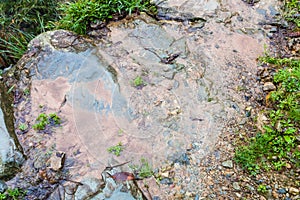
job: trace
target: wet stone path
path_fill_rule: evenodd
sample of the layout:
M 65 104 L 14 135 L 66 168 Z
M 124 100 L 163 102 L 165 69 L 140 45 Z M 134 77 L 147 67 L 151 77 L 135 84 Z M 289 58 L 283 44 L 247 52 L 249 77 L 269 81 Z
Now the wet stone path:
M 113 199 L 150 198 L 151 195 L 161 199 L 193 199 L 206 196 L 205 191 L 205 177 L 196 169 L 215 149 L 221 135 L 228 136 L 228 123 L 234 120 L 243 120 L 247 118 L 244 113 L 248 105 L 240 91 L 239 85 L 256 79 L 256 58 L 263 54 L 263 46 L 268 43 L 266 36 L 269 27 L 259 25 L 273 16 L 276 9 L 276 1 L 262 1 L 252 6 L 240 1 L 169 1 L 159 4 L 158 21 L 144 14 L 112 23 L 108 25 L 109 32 L 106 37 L 97 40 L 78 37 L 66 31 L 55 31 L 42 34 L 32 41 L 28 55 L 34 56 L 23 58 L 18 67 L 22 68 L 20 88 L 29 88 L 31 92 L 15 106 L 16 128 L 20 123 L 27 122 L 30 128 L 26 133 L 19 132 L 18 137 L 28 157 L 22 171 L 9 183 L 32 190 L 31 198 L 70 199 L 101 199 L 108 198 Z M 128 165 L 137 165 L 143 157 L 155 170 L 165 168 L 168 173 L 161 174 L 161 184 L 167 186 L 159 188 L 153 177 L 148 179 L 149 190 L 127 193 L 122 190 L 122 183 L 115 183 L 109 176 L 103 177 L 103 172 L 107 167 L 129 162 L 131 163 L 116 167 L 112 173 L 131 170 Z M 61 127 L 53 127 L 51 134 L 31 129 L 39 113 L 57 113 L 62 119 Z M 119 156 L 112 154 L 108 149 L 119 144 L 123 147 Z M 249 98 L 257 92 L 257 88 L 250 88 L 247 92 Z M 48 188 L 57 188 L 49 197 Z M 140 182 L 130 188 L 142 188 Z M 232 163 L 224 163 L 225 168 L 231 168 Z M 168 170 L 172 167 L 173 176 Z

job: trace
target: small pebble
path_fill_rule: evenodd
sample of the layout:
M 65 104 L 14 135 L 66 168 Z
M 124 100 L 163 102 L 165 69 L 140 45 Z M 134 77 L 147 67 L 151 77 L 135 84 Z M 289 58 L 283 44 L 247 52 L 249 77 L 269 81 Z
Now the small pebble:
M 233 184 L 233 188 L 237 191 L 240 191 L 241 189 L 238 182 L 234 182 Z
M 232 160 L 228 160 L 223 162 L 222 161 L 222 166 L 228 168 L 233 168 L 233 164 Z
M 287 192 L 285 188 L 281 188 L 277 190 L 277 193 L 281 194 L 285 194 Z

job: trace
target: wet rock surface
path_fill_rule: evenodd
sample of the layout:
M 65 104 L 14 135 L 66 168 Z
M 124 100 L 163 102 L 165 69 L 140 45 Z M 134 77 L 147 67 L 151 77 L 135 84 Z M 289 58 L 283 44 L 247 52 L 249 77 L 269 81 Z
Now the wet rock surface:
M 15 94 L 15 127 L 20 141 L 28 158 L 20 173 L 6 184 L 28 190 L 26 199 L 188 199 L 247 198 L 258 199 L 263 196 L 256 194 L 253 183 L 241 174 L 241 170 L 231 160 L 233 153 L 233 139 L 238 131 L 246 126 L 249 119 L 260 105 L 263 92 L 275 89 L 269 83 L 270 72 L 262 68 L 257 76 L 256 58 L 262 54 L 264 45 L 268 42 L 266 35 L 275 31 L 268 21 L 271 17 L 276 15 L 277 5 L 275 1 L 258 2 L 253 0 L 246 3 L 239 1 L 180 1 L 172 0 L 159 3 L 158 21 L 144 14 L 110 24 L 104 38 L 95 40 L 81 37 L 67 31 L 57 31 L 44 33 L 33 40 L 30 45 L 30 50 L 19 63 L 17 67 L 20 79 L 17 83 L 7 79 L 7 83 L 16 84 Z M 40 113 L 56 113 L 62 120 L 61 126 L 50 126 L 44 131 L 36 131 L 32 127 Z M 136 175 L 130 166 L 138 163 L 141 158 L 145 158 L 155 170 L 157 181 L 153 177 L 142 180 L 135 180 Z M 117 156 L 108 152 L 108 148 L 122 143 L 123 151 Z M 120 180 L 111 177 L 114 174 L 123 172 L 132 173 L 134 181 L 129 176 Z M 271 188 L 270 195 L 287 195 L 279 192 L 278 188 Z M 295 196 L 299 193 L 298 188 L 290 187 L 288 191 Z M 17 127 L 22 123 L 28 124 L 28 129 L 24 132 Z M 256 83 L 262 76 L 266 85 Z
M 5 88 L 1 83 L 1 96 L 5 101 L 0 102 L 1 107 L 0 108 L 0 139 L 1 137 L 0 144 L 0 180 L 7 180 L 11 178 L 19 171 L 21 166 L 25 159 L 23 155 L 22 149 L 15 136 L 12 129 L 8 129 L 6 124 L 5 121 L 9 121 L 7 124 L 13 123 L 13 118 L 12 113 L 12 109 L 10 106 L 9 102 L 7 102 L 8 94 L 5 94 Z M 6 186 L 1 181 L 0 191 L 5 190 Z

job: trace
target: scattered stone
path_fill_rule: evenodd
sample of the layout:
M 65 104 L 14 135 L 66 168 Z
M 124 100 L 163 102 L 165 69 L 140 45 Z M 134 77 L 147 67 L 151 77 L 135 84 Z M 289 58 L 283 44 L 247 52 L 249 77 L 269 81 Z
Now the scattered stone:
M 50 162 L 50 168 L 54 170 L 54 171 L 58 171 L 59 170 L 63 167 L 65 158 L 65 153 L 63 152 L 56 152 L 56 153 L 51 155 Z
M 169 185 L 173 184 L 173 183 L 172 179 L 168 178 L 163 178 L 160 182 L 161 184 L 165 184 Z
M 78 186 L 78 190 L 77 188 L 75 195 L 75 199 L 77 199 L 79 200 L 87 198 L 93 195 L 99 191 L 100 190 L 103 183 L 102 181 L 96 178 L 87 178 L 81 182 L 83 185 Z
M 270 31 L 272 33 L 273 33 L 277 32 L 277 28 L 276 27 L 272 27 Z
M 299 189 L 292 187 L 289 188 L 289 193 L 293 195 L 298 195 L 299 193 Z
M 252 186 L 248 184 L 245 186 L 251 191 L 255 191 L 255 188 Z
M 0 193 L 4 193 L 6 191 L 8 187 L 4 181 L 0 180 Z
M 271 82 L 266 82 L 265 84 L 264 82 L 263 90 L 266 91 L 272 91 L 276 89 L 276 86 Z
M 279 197 L 278 193 L 276 191 L 272 191 L 272 196 L 276 199 L 280 198 Z
M 271 39 L 273 38 L 273 33 L 269 33 L 271 32 L 267 33 L 267 37 Z
M 232 160 L 228 160 L 223 162 L 222 161 L 222 166 L 228 168 L 233 168 L 233 161 Z
M 233 184 L 233 188 L 237 191 L 240 191 L 241 189 L 241 188 L 238 182 L 234 182 Z
M 286 192 L 288 191 L 284 188 L 281 188 L 277 190 L 277 193 L 282 194 L 288 193 Z
M 260 196 L 260 200 L 265 200 L 267 199 L 263 196 Z
M 243 196 L 239 193 L 235 193 L 235 195 L 239 198 L 241 198 Z

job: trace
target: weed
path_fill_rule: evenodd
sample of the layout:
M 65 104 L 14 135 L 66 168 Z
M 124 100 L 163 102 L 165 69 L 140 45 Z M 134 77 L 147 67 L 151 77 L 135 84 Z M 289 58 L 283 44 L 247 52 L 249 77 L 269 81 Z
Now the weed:
M 61 118 L 56 115 L 58 114 L 54 113 L 53 113 L 49 114 L 49 116 L 50 124 L 52 122 L 56 125 L 62 124 L 61 123 Z
M 7 197 L 6 194 L 2 193 L 0 193 L 0 200 L 4 200 L 8 198 Z
M 134 88 L 135 87 L 145 86 L 146 85 L 142 78 L 140 77 L 142 76 L 137 76 L 133 81 Z
M 24 131 L 28 129 L 28 125 L 25 123 L 21 123 L 19 126 L 19 130 Z
M 146 178 L 152 176 L 154 174 L 153 171 L 153 170 L 149 163 L 145 158 L 141 158 L 140 163 L 140 165 L 132 165 L 129 167 L 133 169 L 132 170 L 138 173 L 139 177 L 144 178 Z
M 47 125 L 53 124 L 51 125 L 57 125 L 61 124 L 61 118 L 56 115 L 58 114 L 52 113 L 48 115 L 44 113 L 42 113 L 37 117 L 36 122 L 32 127 L 36 130 L 45 130 Z
M 284 9 L 284 15 L 285 19 L 292 22 L 296 24 L 299 29 L 300 26 L 300 20 L 299 16 L 296 16 L 299 14 L 300 6 L 299 0 L 287 0 L 283 2 L 285 2 Z
M 119 136 L 123 135 L 124 131 L 121 129 L 118 130 L 118 134 Z
M 15 200 L 22 199 L 23 196 L 24 198 L 25 193 L 26 192 L 21 189 L 17 188 L 14 189 L 9 189 L 4 193 L 0 193 L 0 200 L 12 199 Z
M 36 1 L 22 0 L 17 0 L 13 1 L 7 0 L 2 0 L 0 6 L 0 16 L 1 14 L 0 23 L 0 27 L 4 27 L 13 26 L 20 30 L 25 29 L 30 32 L 40 33 L 45 26 L 48 21 L 58 19 L 59 15 L 57 8 L 59 1 L 54 1 L 40 0 Z
M 26 94 L 26 96 L 30 95 L 30 91 L 27 87 L 23 92 L 25 96 Z
M 120 155 L 124 148 L 121 142 L 120 141 L 117 145 L 110 147 L 106 150 L 111 153 L 112 153 L 117 156 L 121 156 Z
M 257 187 L 257 191 L 260 193 L 266 193 L 267 191 L 266 185 L 262 184 L 261 184 Z
M 278 59 L 269 57 L 260 58 L 265 63 L 271 64 L 275 67 L 280 68 L 273 78 L 274 82 L 277 86 L 277 91 L 272 91 L 270 96 L 272 110 L 266 111 L 270 122 L 264 127 L 265 133 L 259 133 L 254 137 L 249 139 L 247 146 L 238 147 L 235 154 L 235 160 L 239 163 L 253 175 L 255 175 L 262 170 L 268 170 L 272 169 L 276 170 L 280 170 L 285 167 L 287 162 L 295 164 L 296 167 L 300 160 L 300 152 L 297 148 L 299 142 L 297 139 L 299 133 L 300 107 L 300 60 L 284 59 Z
M 42 113 L 37 117 L 36 122 L 32 127 L 36 130 L 43 130 L 45 129 L 47 124 L 49 124 L 48 116 L 44 113 Z

